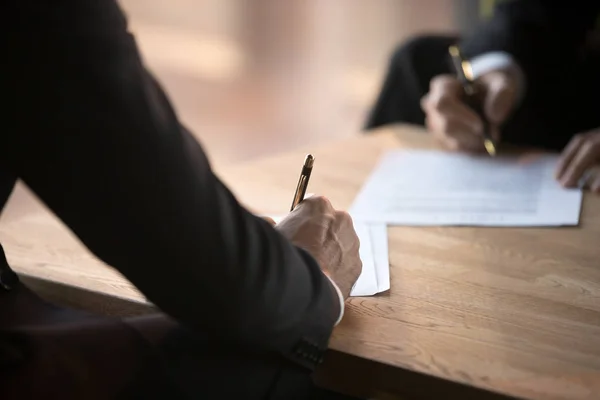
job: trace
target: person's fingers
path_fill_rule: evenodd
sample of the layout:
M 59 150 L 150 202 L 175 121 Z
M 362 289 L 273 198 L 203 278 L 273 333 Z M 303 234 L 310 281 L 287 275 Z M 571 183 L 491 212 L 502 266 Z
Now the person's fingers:
M 309 213 L 322 215 L 326 219 L 333 220 L 335 211 L 330 201 L 326 197 L 317 195 L 313 195 L 312 197 L 306 198 L 299 203 L 294 209 L 291 213 L 297 213 L 302 212 L 306 209 Z
M 462 87 L 456 78 L 446 75 L 440 75 L 431 80 L 430 91 L 421 101 L 421 107 L 428 116 L 438 114 L 445 116 L 452 116 L 463 121 L 470 129 L 474 133 L 479 133 L 482 129 L 482 123 L 476 113 L 463 103 L 462 99 L 463 91 Z
M 560 157 L 556 167 L 555 176 L 557 180 L 562 181 L 565 176 L 565 174 L 572 161 L 585 141 L 586 136 L 583 133 L 578 135 L 574 136 L 564 149 Z
M 345 211 L 335 211 L 336 219 L 336 228 L 344 234 L 352 236 L 354 240 L 348 242 L 353 246 L 343 250 L 347 251 L 353 251 L 358 252 L 360 245 L 360 241 L 355 230 L 353 220 L 349 213 Z
M 482 76 L 479 81 L 485 88 L 484 112 L 489 121 L 495 124 L 500 124 L 505 121 L 515 104 L 517 91 L 516 90 L 516 81 L 506 73 L 499 71 L 495 71 Z
M 595 163 L 600 157 L 600 141 L 596 140 L 586 140 L 579 148 L 579 150 L 573 158 L 560 181 L 563 186 L 570 187 L 576 186 L 579 181 L 587 169 Z
M 591 180 L 589 184 L 590 191 L 594 192 L 592 193 L 600 194 L 600 173 L 596 173 Z
M 435 118 L 437 121 L 443 122 L 440 128 L 444 128 L 447 125 L 453 125 L 460 124 L 464 131 L 474 134 L 482 134 L 483 125 L 482 122 L 475 112 L 466 105 L 455 99 L 443 99 L 441 100 L 431 100 L 430 103 L 425 105 L 426 113 L 427 117 Z
M 326 197 L 322 196 L 311 196 L 310 198 L 306 198 L 302 201 L 309 203 L 312 203 L 318 209 L 323 212 L 332 213 L 335 211 L 331 203 Z
M 471 127 L 461 118 L 453 116 L 448 117 L 434 113 L 426 119 L 426 125 L 429 130 L 437 140 L 450 150 L 455 151 L 479 151 L 483 149 L 483 143 L 480 135 L 473 132 Z
M 463 88 L 459 80 L 454 76 L 450 74 L 442 74 L 438 75 L 431 79 L 430 84 L 430 93 L 444 93 L 448 95 L 453 97 L 460 98 L 463 92 Z
M 336 217 L 336 221 L 337 221 L 340 227 L 344 228 L 348 227 L 353 228 L 353 220 L 349 213 L 346 211 L 340 210 L 336 210 L 335 213 Z

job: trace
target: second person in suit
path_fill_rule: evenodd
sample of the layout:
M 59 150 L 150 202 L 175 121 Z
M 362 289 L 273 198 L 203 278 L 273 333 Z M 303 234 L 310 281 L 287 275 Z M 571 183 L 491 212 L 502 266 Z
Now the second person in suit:
M 482 132 L 483 124 L 476 114 L 464 104 L 461 98 L 462 89 L 452 70 L 448 54 L 448 46 L 458 43 L 462 51 L 471 61 L 474 75 L 482 90 L 484 111 L 492 126 L 492 132 L 498 141 L 537 146 L 562 151 L 562 156 L 557 169 L 557 179 L 565 186 L 575 186 L 600 160 L 600 106 L 597 100 L 600 89 L 600 49 L 596 24 L 600 10 L 600 2 L 575 2 L 566 6 L 561 2 L 546 2 L 539 0 L 515 0 L 501 2 L 495 7 L 493 16 L 467 37 L 437 36 L 418 37 L 401 46 L 394 54 L 382 89 L 367 123 L 367 128 L 374 128 L 385 124 L 401 122 L 424 125 L 446 147 L 452 150 L 474 152 L 483 150 Z M 600 175 L 586 182 L 593 191 L 600 192 Z

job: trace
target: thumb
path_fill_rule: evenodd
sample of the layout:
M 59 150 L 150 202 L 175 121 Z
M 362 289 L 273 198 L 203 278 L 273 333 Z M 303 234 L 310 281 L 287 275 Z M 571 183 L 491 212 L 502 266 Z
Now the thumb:
M 502 124 L 508 116 L 514 105 L 516 100 L 516 83 L 504 73 L 497 72 L 499 73 L 490 73 L 490 76 L 485 80 L 484 84 L 486 87 L 486 94 L 484 104 L 484 111 L 487 117 L 493 124 Z

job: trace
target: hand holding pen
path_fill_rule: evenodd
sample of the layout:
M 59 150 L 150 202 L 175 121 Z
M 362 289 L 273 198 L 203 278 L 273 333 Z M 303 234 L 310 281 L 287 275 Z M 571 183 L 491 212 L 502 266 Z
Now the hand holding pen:
M 362 263 L 359 254 L 359 240 L 355 231 L 352 220 L 347 212 L 335 210 L 329 200 L 321 196 L 315 196 L 304 199 L 315 159 L 312 155 L 308 155 L 305 159 L 292 201 L 291 213 L 276 225 L 276 229 L 294 244 L 308 252 L 316 260 L 324 274 L 334 283 L 342 301 L 349 296 L 351 289 L 361 273 Z M 343 303 L 339 308 L 343 312 Z
M 475 152 L 484 152 L 488 150 L 485 146 L 485 139 L 490 140 L 493 146 L 489 150 L 493 152 L 500 141 L 500 126 L 506 119 L 516 104 L 517 96 L 517 79 L 511 70 L 499 69 L 490 71 L 473 80 L 472 72 L 469 68 L 469 61 L 463 64 L 460 56 L 454 58 L 455 69 L 459 65 L 462 70 L 457 73 L 436 76 L 431 80 L 430 90 L 421 101 L 421 105 L 426 117 L 426 125 L 428 129 L 444 147 L 454 151 Z
M 496 146 L 495 141 L 490 132 L 491 128 L 487 115 L 485 115 L 483 102 L 484 98 L 481 94 L 479 87 L 476 85 L 475 80 L 470 62 L 462 57 L 462 54 L 457 46 L 450 46 L 449 51 L 457 77 L 463 88 L 463 100 L 468 107 L 477 114 L 482 124 L 481 135 L 482 133 L 484 147 L 490 156 L 496 156 Z

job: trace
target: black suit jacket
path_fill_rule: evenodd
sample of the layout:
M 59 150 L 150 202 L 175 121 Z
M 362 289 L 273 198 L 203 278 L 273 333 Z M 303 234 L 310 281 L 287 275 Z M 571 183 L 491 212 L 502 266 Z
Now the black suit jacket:
M 504 0 L 498 2 L 490 19 L 483 22 L 475 32 L 464 39 L 461 44 L 464 53 L 470 58 L 483 53 L 494 51 L 505 51 L 513 55 L 522 67 L 527 71 L 536 72 L 568 63 L 579 61 L 587 55 L 586 42 L 589 33 L 595 28 L 600 12 L 600 2 L 591 1 Z
M 182 127 L 165 94 L 146 71 L 133 38 L 127 31 L 125 18 L 115 2 L 108 0 L 9 0 L 2 5 L 1 39 L 3 58 L 0 71 L 2 104 L 0 147 L 0 192 L 9 193 L 17 178 L 22 179 L 70 228 L 93 253 L 122 273 L 157 306 L 194 331 L 221 344 L 229 343 L 262 352 L 278 353 L 310 369 L 319 362 L 340 311 L 337 293 L 312 257 L 279 234 L 269 224 L 245 210 L 211 170 L 209 163 L 198 142 Z
M 600 49 L 589 40 L 600 14 L 600 1 L 589 1 L 504 0 L 498 3 L 490 20 L 486 21 L 472 34 L 462 40 L 461 47 L 468 58 L 492 51 L 504 51 L 512 55 L 522 68 L 526 79 L 526 94 L 521 107 L 509 123 L 513 127 L 507 127 L 506 132 L 517 132 L 519 137 L 507 137 L 508 141 L 562 148 L 571 137 L 580 131 L 600 127 L 600 115 L 597 104 L 597 94 L 600 89 Z

